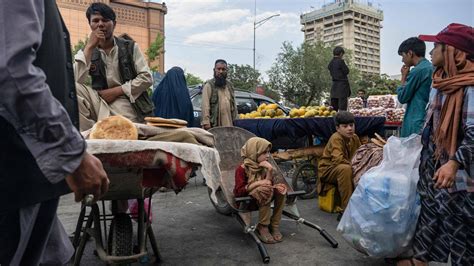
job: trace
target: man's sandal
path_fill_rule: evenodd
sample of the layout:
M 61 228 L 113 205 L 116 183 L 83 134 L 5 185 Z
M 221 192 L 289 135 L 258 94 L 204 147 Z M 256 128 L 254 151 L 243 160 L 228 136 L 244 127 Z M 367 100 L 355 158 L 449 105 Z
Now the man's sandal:
M 259 225 L 257 228 L 256 233 L 259 238 L 263 243 L 268 244 L 272 244 L 276 243 L 275 239 L 273 237 L 270 233 L 268 229 L 268 227 Z

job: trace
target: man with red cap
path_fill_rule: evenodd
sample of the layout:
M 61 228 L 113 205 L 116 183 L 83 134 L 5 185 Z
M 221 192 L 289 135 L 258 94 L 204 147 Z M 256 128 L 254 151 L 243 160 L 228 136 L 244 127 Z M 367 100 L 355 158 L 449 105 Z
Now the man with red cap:
M 414 240 L 414 256 L 416 265 L 427 265 L 429 261 L 447 262 L 450 256 L 452 265 L 474 265 L 474 121 L 474 32 L 473 27 L 454 23 L 448 26 L 435 36 L 419 35 L 420 40 L 434 42 L 434 47 L 431 53 L 432 63 L 436 68 L 433 74 L 433 80 L 428 112 L 422 136 L 423 143 L 418 188 L 421 198 L 421 210 Z

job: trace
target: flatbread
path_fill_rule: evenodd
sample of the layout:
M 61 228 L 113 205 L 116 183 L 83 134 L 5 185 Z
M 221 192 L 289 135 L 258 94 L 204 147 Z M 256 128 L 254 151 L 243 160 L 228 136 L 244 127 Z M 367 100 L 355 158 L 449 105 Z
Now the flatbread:
M 89 138 L 92 139 L 107 139 L 116 140 L 120 139 L 125 140 L 138 140 L 138 133 L 137 129 L 133 123 L 128 119 L 122 116 L 110 116 L 96 123 L 91 130 Z
M 165 123 L 157 123 L 147 122 L 146 124 L 150 126 L 161 127 L 165 127 L 178 128 L 187 127 L 184 125 L 177 124 Z
M 185 126 L 188 124 L 187 121 L 179 119 L 174 119 L 176 118 L 171 119 L 167 119 L 159 117 L 144 117 L 145 121 L 155 123 L 175 124 Z
M 380 147 L 382 147 L 387 143 L 385 143 L 380 140 L 375 138 L 371 138 L 371 141 L 375 144 Z

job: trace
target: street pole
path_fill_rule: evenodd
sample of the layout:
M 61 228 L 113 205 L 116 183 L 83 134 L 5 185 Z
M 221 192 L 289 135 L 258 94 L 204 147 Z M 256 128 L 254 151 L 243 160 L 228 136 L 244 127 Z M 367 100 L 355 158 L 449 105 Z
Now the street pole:
M 253 33 L 253 68 L 255 71 L 256 53 L 256 29 L 272 18 L 278 16 L 280 16 L 280 14 L 275 14 L 265 18 L 259 21 L 256 21 L 256 0 L 254 2 L 254 14 Z
M 253 33 L 253 68 L 255 71 L 255 64 L 256 46 L 256 0 L 254 0 L 254 16 Z

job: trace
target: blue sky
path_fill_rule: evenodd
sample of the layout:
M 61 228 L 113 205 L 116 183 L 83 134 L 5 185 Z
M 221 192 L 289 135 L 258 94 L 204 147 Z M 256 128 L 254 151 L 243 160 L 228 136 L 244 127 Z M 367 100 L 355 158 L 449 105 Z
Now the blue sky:
M 254 0 L 170 0 L 165 2 L 168 7 L 168 13 L 165 17 L 165 70 L 175 66 L 180 66 L 187 72 L 194 74 L 204 79 L 211 78 L 214 59 L 222 58 L 233 64 L 253 64 L 253 38 Z M 399 74 L 401 65 L 401 58 L 397 53 L 399 44 L 407 38 L 421 34 L 435 34 L 452 22 L 474 25 L 474 0 L 372 0 L 373 6 L 381 8 L 384 13 L 383 29 L 381 31 L 381 72 L 391 75 Z M 257 21 L 275 14 L 281 14 L 258 27 L 256 34 L 256 67 L 261 73 L 265 73 L 271 66 L 280 50 L 282 42 L 287 41 L 299 46 L 303 41 L 303 35 L 299 21 L 300 14 L 334 1 L 310 0 L 256 0 L 257 8 Z M 428 53 L 433 44 L 427 43 L 427 58 L 431 59 Z M 360 0 L 359 2 L 367 2 L 367 0 Z

